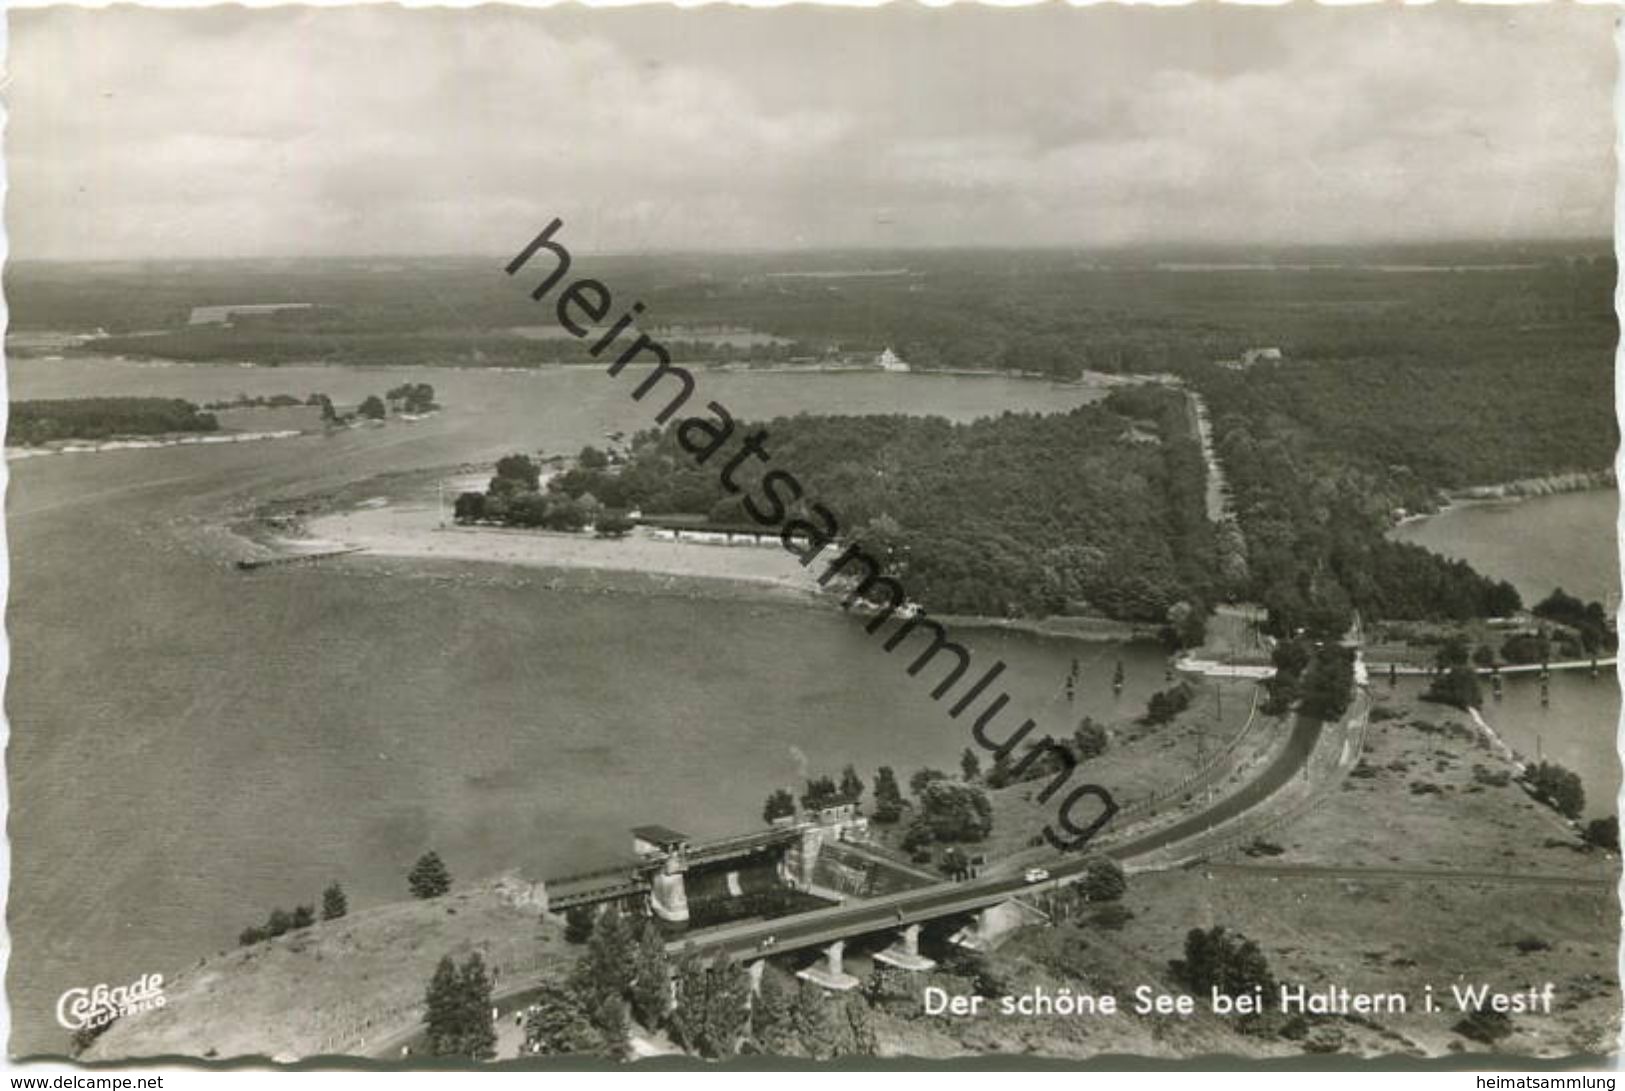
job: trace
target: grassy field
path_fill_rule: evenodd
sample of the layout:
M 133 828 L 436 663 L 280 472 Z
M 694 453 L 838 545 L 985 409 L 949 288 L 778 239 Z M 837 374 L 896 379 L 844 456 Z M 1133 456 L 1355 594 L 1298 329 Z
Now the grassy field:
M 384 1036 L 418 1020 L 424 992 L 439 959 L 448 954 L 460 961 L 476 950 L 497 974 L 497 989 L 516 978 L 564 969 L 578 953 L 564 944 L 561 926 L 541 920 L 526 882 L 497 879 L 457 889 L 440 899 L 398 903 L 367 909 L 268 941 L 207 957 L 165 981 L 166 1007 L 116 1022 L 86 1055 L 86 1059 L 180 1054 L 213 1059 L 250 1055 L 284 1059 L 326 1054 L 368 1055 Z
M 877 1019 L 883 1053 L 939 1057 L 996 1052 L 1082 1059 L 1116 1052 L 1176 1060 L 1209 1054 L 1288 1058 L 1324 1048 L 1344 1054 L 1430 1056 L 1484 1049 L 1451 1029 L 1461 1017 L 1449 992 L 1450 983 L 1486 983 L 1508 991 L 1550 981 L 1556 985 L 1554 1013 L 1514 1017 L 1512 1034 L 1499 1044 L 1503 1053 L 1544 1057 L 1609 1053 L 1619 1030 L 1619 994 L 1614 958 L 1619 913 L 1611 890 L 1544 889 L 1442 881 L 1361 881 L 1216 871 L 1136 876 L 1123 903 L 1134 916 L 1118 931 L 1075 925 L 1030 928 L 1014 935 L 995 958 L 1017 996 L 1038 986 L 1117 996 L 1122 1009 L 1117 1016 L 925 1016 L 916 1005 L 893 1008 Z M 1311 1019 L 1307 1039 L 1282 1037 L 1283 1019 L 1246 1034 L 1233 1018 L 1209 1013 L 1204 1000 L 1190 1016 L 1132 1014 L 1133 991 L 1142 985 L 1173 993 L 1185 991 L 1170 971 L 1189 928 L 1223 925 L 1259 942 L 1277 980 L 1319 988 L 1338 983 L 1352 990 L 1404 993 L 1415 1006 L 1405 1014 Z M 1429 983 L 1440 996 L 1438 1012 L 1417 1011 Z M 1524 954 L 1516 944 L 1534 933 L 1549 946 Z
M 1215 759 L 1252 718 L 1252 682 L 1201 682 L 1192 706 L 1165 725 L 1150 725 L 1131 720 L 1107 725 L 1112 739 L 1105 754 L 1080 766 L 1069 784 L 1094 783 L 1105 787 L 1122 808 L 1149 795 L 1169 790 Z M 994 812 L 994 828 L 987 843 L 965 846 L 967 851 L 997 857 L 1023 849 L 1046 823 L 1055 823 L 1060 794 L 1043 803 L 1038 798 L 1048 779 L 1015 784 L 989 793 Z M 1258 716 L 1238 752 L 1255 744 L 1264 745 L 1283 728 L 1278 719 Z
M 1500 1052 L 1548 1058 L 1612 1052 L 1619 1029 L 1617 856 L 1583 847 L 1569 824 L 1513 786 L 1493 783 L 1506 765 L 1482 747 L 1462 716 L 1431 706 L 1395 706 L 1368 730 L 1365 766 L 1375 773 L 1353 777 L 1299 821 L 1274 834 L 1273 855 L 1233 852 L 1198 869 L 1132 876 L 1124 905 L 1132 915 L 1119 930 L 1075 924 L 1027 929 L 1013 936 L 994 958 L 1017 993 L 1038 985 L 1130 997 L 1138 985 L 1180 992 L 1168 962 L 1181 956 L 1186 931 L 1220 925 L 1258 941 L 1277 981 L 1406 994 L 1413 1004 L 1407 1014 L 1311 1019 L 1306 1038 L 1282 1038 L 1280 1019 L 1261 1033 L 1243 1033 L 1234 1020 L 1198 1010 L 1192 1017 L 1125 1015 L 1113 1018 L 992 1016 L 958 1020 L 893 1008 L 880 1020 L 885 1051 L 931 1056 L 999 1051 L 1081 1058 L 1116 1052 L 1172 1058 L 1215 1052 L 1259 1057 L 1299 1055 L 1306 1051 L 1424 1056 L 1484 1050 L 1453 1029 L 1461 1017 L 1448 988 L 1453 984 L 1484 984 L 1505 992 L 1554 983 L 1554 1012 L 1517 1016 Z M 1428 984 L 1440 998 L 1438 1012 L 1419 1011 Z

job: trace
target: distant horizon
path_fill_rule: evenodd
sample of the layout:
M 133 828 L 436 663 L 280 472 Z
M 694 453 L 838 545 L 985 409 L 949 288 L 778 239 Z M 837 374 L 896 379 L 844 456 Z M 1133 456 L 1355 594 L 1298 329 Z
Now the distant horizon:
M 1156 242 L 1110 246 L 1074 244 L 1028 245 L 954 244 L 907 246 L 847 246 L 741 249 L 572 250 L 577 257 L 621 259 L 654 258 L 710 259 L 894 254 L 898 255 L 1001 254 L 1087 255 L 1104 257 L 1153 256 L 1211 257 L 1248 255 L 1260 258 L 1328 252 L 1348 252 L 1581 247 L 1605 250 L 1610 257 L 1617 255 L 1615 236 L 1589 234 L 1569 236 L 1526 236 L 1503 238 L 1398 239 L 1354 242 L 1277 244 Z M 512 257 L 512 251 L 485 250 L 479 251 L 390 251 L 322 254 L 285 252 L 219 256 L 140 256 L 81 258 L 7 256 L 7 266 L 48 265 L 237 264 L 260 262 L 292 263 L 305 262 L 495 261 L 502 264 Z

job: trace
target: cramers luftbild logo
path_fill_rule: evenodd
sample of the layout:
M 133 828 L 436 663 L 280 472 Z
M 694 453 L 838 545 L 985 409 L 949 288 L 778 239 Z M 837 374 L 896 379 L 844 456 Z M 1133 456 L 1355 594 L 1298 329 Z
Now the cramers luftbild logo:
M 147 974 L 127 985 L 112 986 L 102 983 L 89 988 L 81 987 L 69 989 L 60 996 L 56 1008 L 56 1019 L 65 1029 L 76 1030 L 103 1026 L 120 1017 L 165 1006 L 166 999 L 163 993 L 163 977 L 159 974 Z

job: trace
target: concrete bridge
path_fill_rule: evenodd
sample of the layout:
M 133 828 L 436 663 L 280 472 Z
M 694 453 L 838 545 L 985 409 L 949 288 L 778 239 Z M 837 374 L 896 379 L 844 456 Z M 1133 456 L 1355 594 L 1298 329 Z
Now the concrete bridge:
M 814 819 L 697 843 L 687 835 L 663 826 L 642 826 L 632 829 L 634 860 L 625 864 L 545 880 L 542 886 L 547 911 L 560 913 L 573 908 L 617 902 L 642 902 L 653 915 L 667 922 L 684 923 L 689 919 L 687 877 L 691 871 L 724 871 L 771 859 L 784 885 L 805 891 L 813 886 L 813 868 L 824 842 L 841 839 L 847 829 L 864 824 L 851 803 L 836 803 L 819 811 Z
M 985 878 L 939 884 L 916 891 L 886 896 L 766 921 L 756 920 L 713 929 L 666 944 L 673 957 L 695 947 L 711 957 L 731 957 L 748 965 L 781 955 L 811 949 L 820 949 L 824 957 L 797 975 L 838 992 L 858 986 L 858 979 L 844 971 L 844 957 L 848 942 L 860 937 L 888 933 L 894 937 L 890 946 L 872 956 L 878 961 L 906 970 L 927 971 L 937 964 L 918 951 L 921 925 L 954 917 L 967 917 L 967 924 L 952 936 L 953 943 L 970 950 L 987 950 L 1013 929 L 1045 916 L 1020 896 L 1055 888 L 1079 876 L 1092 861 L 1081 857 L 1053 864 L 1049 879 L 1032 884 L 1021 876 Z
M 966 881 L 944 881 L 927 887 L 769 920 L 753 920 L 706 930 L 667 944 L 672 955 L 693 948 L 718 957 L 730 956 L 748 964 L 782 954 L 814 948 L 823 950 L 823 961 L 801 971 L 799 976 L 835 990 L 854 987 L 857 980 L 844 971 L 846 941 L 869 935 L 892 933 L 895 942 L 875 958 L 904 968 L 929 969 L 933 964 L 918 953 L 918 925 L 960 916 L 969 922 L 952 937 L 958 945 L 973 950 L 987 950 L 1006 932 L 1041 915 L 1023 896 L 1060 887 L 1082 876 L 1097 855 L 1079 853 L 1044 859 L 1047 879 L 1028 883 L 1025 872 L 981 877 Z M 1278 753 L 1246 785 L 1208 807 L 1159 828 L 1101 839 L 1097 853 L 1120 861 L 1139 858 L 1207 832 L 1249 811 L 1302 775 L 1322 736 L 1323 723 L 1300 716 Z M 1358 693 L 1356 717 L 1367 714 L 1368 696 Z
M 873 957 L 903 969 L 926 970 L 936 965 L 919 951 L 920 925 L 962 916 L 968 922 L 952 936 L 956 945 L 983 951 L 1012 929 L 1044 915 L 1023 896 L 1056 888 L 1080 878 L 1098 853 L 1124 862 L 1206 833 L 1256 807 L 1305 771 L 1325 729 L 1319 721 L 1300 716 L 1275 756 L 1242 787 L 1201 810 L 1157 828 L 1103 837 L 1095 852 L 1044 858 L 1045 878 L 1029 883 L 1025 871 L 988 875 L 964 881 L 943 881 L 898 893 L 871 897 L 768 920 L 754 919 L 695 932 L 666 944 L 672 956 L 694 948 L 709 957 L 731 957 L 749 965 L 796 951 L 820 950 L 823 957 L 798 975 L 833 990 L 856 988 L 858 980 L 844 970 L 847 942 L 866 936 L 891 935 L 892 943 Z M 681 841 L 682 835 L 653 826 L 634 831 L 643 859 L 632 867 L 598 873 L 581 893 L 564 889 L 547 900 L 552 911 L 620 896 L 616 891 L 647 895 L 650 911 L 664 920 L 687 920 L 686 903 L 679 904 L 683 871 L 694 862 L 728 862 L 762 851 L 781 851 L 780 873 L 790 885 L 808 889 L 812 862 L 825 839 L 841 839 L 843 824 L 834 820 L 824 824 L 808 822 L 697 845 Z M 1358 718 L 1366 715 L 1369 699 L 1363 690 L 1356 696 Z

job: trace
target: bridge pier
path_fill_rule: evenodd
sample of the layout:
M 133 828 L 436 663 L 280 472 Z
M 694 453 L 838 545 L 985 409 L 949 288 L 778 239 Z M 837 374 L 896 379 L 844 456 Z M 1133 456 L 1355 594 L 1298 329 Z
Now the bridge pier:
M 1007 901 L 988 906 L 978 912 L 973 923 L 950 936 L 950 942 L 973 951 L 989 951 L 996 947 L 1011 933 L 1021 927 L 1049 919 L 1045 913 L 1017 899 Z
M 766 959 L 759 959 L 749 963 L 746 967 L 749 983 L 749 993 L 752 998 L 756 997 L 760 992 L 762 980 L 766 965 Z
M 912 924 L 903 929 L 898 935 L 896 942 L 873 956 L 875 960 L 900 969 L 912 971 L 928 971 L 937 967 L 935 961 L 920 954 L 918 944 L 919 934 L 922 927 L 918 924 Z
M 844 940 L 837 940 L 824 950 L 824 962 L 798 971 L 796 976 L 832 991 L 849 991 L 861 984 L 858 978 L 844 972 L 844 949 L 846 944 Z
M 668 858 L 663 869 L 650 877 L 649 905 L 656 916 L 665 921 L 685 923 L 690 919 L 684 877 L 684 869 L 676 856 Z

